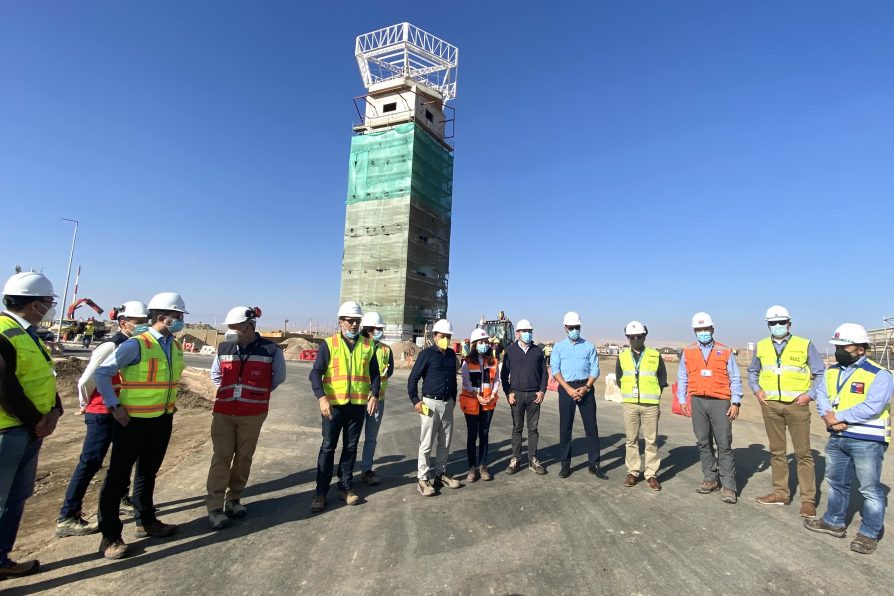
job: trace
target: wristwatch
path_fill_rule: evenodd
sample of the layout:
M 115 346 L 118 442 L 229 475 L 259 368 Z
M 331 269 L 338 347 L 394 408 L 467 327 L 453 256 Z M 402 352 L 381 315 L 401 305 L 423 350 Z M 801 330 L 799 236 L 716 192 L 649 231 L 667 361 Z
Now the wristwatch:
M 107 408 L 110 413 L 112 413 L 116 410 L 117 410 L 119 406 L 115 405 L 111 406 L 108 406 Z

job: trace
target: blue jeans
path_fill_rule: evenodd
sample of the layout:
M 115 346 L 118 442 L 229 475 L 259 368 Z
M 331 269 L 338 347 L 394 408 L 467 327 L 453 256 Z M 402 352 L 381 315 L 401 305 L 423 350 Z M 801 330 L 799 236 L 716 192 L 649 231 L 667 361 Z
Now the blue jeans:
M 887 447 L 885 443 L 832 435 L 829 439 L 826 450 L 826 478 L 829 488 L 828 509 L 823 519 L 827 524 L 838 527 L 845 527 L 845 518 L 848 510 L 852 482 L 855 476 L 864 499 L 859 533 L 873 539 L 877 539 L 883 526 L 885 510 L 885 496 L 880 483 L 880 476 L 884 454 Z
M 358 443 L 366 415 L 366 405 L 348 404 L 339 406 L 333 405 L 331 409 L 331 420 L 321 416 L 323 441 L 319 452 L 316 475 L 316 495 L 326 496 L 332 479 L 334 463 L 334 454 L 340 435 L 342 439 L 342 449 L 337 472 L 339 489 L 345 491 L 352 487 L 352 479 Z
M 495 410 L 483 410 L 479 409 L 479 415 L 464 414 L 467 426 L 467 458 L 470 468 L 487 465 L 489 446 L 489 430 Z
M 15 427 L 0 433 L 0 565 L 9 562 L 8 555 L 13 548 L 23 513 L 25 502 L 33 493 L 39 452 L 43 440 L 37 438 L 29 428 Z
M 372 470 L 374 457 L 377 444 L 377 438 L 383 415 L 385 405 L 383 400 L 379 400 L 378 407 L 375 416 L 366 415 L 364 434 L 364 444 L 362 454 L 361 471 L 366 472 Z
M 77 515 L 81 512 L 83 499 L 92 479 L 101 467 L 112 441 L 112 415 L 106 414 L 84 413 L 84 419 L 86 430 L 80 460 L 71 478 L 62 508 L 59 515 L 60 520 Z

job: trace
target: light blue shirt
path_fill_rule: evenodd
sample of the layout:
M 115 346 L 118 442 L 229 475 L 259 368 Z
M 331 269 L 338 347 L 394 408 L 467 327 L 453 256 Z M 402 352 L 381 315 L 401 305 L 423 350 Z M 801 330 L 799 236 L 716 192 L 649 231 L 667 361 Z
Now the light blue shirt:
M 274 352 L 272 367 L 271 391 L 275 390 L 286 379 L 286 371 L 284 355 L 281 349 Z M 220 367 L 219 357 L 216 354 L 212 364 L 210 375 L 211 380 L 216 386 L 220 387 L 222 375 Z M 241 355 L 244 352 L 242 346 L 237 345 L 237 353 Z M 256 338 L 260 336 L 256 332 Z
M 737 405 L 741 404 L 743 393 L 743 387 L 740 372 L 737 365 L 735 357 L 731 354 L 727 362 L 727 370 L 730 380 L 731 402 Z M 678 384 L 677 396 L 678 402 L 682 404 L 686 404 L 686 395 L 688 384 L 688 374 L 685 362 L 685 351 L 681 356 L 679 364 L 677 386 Z M 714 341 L 706 345 L 699 344 L 703 357 L 707 360 L 710 351 L 714 349 Z
M 816 394 L 817 386 L 823 382 L 823 375 L 825 368 L 821 355 L 812 341 L 808 345 L 808 358 L 807 363 L 812 375 L 812 384 L 807 393 L 811 400 L 816 400 Z M 761 362 L 756 353 L 753 359 L 747 370 L 749 384 L 751 389 L 755 393 L 761 389 L 759 383 L 759 375 L 762 368 Z M 788 335 L 782 340 L 777 342 L 771 338 L 778 357 L 782 352 L 792 335 Z
M 96 387 L 103 398 L 104 403 L 107 407 L 118 406 L 120 402 L 112 384 L 112 378 L 120 369 L 139 363 L 141 355 L 141 349 L 138 338 L 131 338 L 118 346 L 116 350 L 97 367 L 94 376 Z M 173 334 L 166 336 L 150 327 L 149 331 L 158 341 L 167 356 L 169 368 L 171 364 L 171 345 L 174 340 Z
M 852 424 L 863 423 L 876 418 L 890 401 L 894 392 L 894 379 L 889 371 L 882 368 L 868 388 L 865 401 L 846 409 L 835 411 L 835 417 L 838 421 Z M 817 384 L 817 410 L 821 417 L 833 409 L 829 397 L 825 382 Z M 840 369 L 840 376 L 837 381 L 843 385 L 847 380 L 866 359 L 865 355 L 851 366 Z
M 596 349 L 591 343 L 581 338 L 574 342 L 567 338 L 555 345 L 551 354 L 550 366 L 554 374 L 560 373 L 566 382 L 579 381 L 586 381 L 589 377 L 598 378 L 600 373 Z

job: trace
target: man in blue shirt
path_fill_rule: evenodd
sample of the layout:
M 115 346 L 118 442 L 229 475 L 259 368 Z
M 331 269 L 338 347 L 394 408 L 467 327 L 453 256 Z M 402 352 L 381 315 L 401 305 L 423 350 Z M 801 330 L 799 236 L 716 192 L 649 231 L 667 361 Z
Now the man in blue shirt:
M 599 366 L 595 347 L 589 342 L 580 337 L 581 319 L 577 312 L 569 312 L 564 315 L 563 324 L 568 337 L 554 346 L 551 358 L 551 367 L 555 378 L 559 385 L 560 443 L 560 453 L 561 467 L 558 477 L 566 478 L 570 475 L 571 439 L 576 407 L 580 410 L 587 442 L 589 472 L 600 479 L 608 479 L 600 467 L 600 447 L 596 414 L 595 396 L 593 387 L 599 376 Z

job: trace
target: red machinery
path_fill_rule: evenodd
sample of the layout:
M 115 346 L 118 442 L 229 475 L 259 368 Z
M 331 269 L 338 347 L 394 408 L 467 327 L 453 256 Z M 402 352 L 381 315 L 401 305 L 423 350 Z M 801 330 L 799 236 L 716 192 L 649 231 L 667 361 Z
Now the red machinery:
M 79 307 L 85 304 L 93 309 L 99 316 L 105 311 L 89 298 L 82 298 L 77 300 L 69 306 L 66 312 L 66 318 L 70 320 L 74 320 L 74 313 Z

